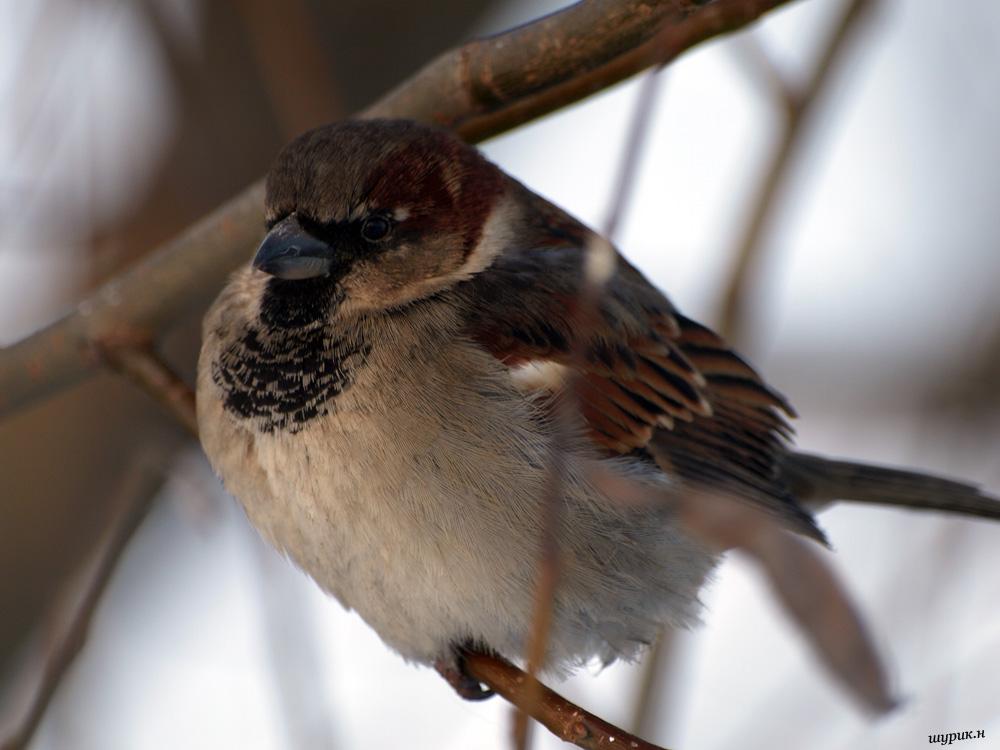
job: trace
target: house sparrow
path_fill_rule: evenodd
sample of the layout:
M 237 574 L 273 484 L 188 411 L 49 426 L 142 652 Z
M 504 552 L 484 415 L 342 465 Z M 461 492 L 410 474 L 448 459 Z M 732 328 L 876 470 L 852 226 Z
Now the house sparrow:
M 407 121 L 343 121 L 304 133 L 281 153 L 267 178 L 266 237 L 251 266 L 236 273 L 205 318 L 198 370 L 197 407 L 201 441 L 212 465 L 264 538 L 371 625 L 386 643 L 410 661 L 449 665 L 469 645 L 512 657 L 523 655 L 531 627 L 543 499 L 556 433 L 553 406 L 571 390 L 571 439 L 563 457 L 561 575 L 553 606 L 547 666 L 558 671 L 592 659 L 632 658 L 666 626 L 688 626 L 697 616 L 699 590 L 717 560 L 717 552 L 686 531 L 668 505 L 622 503 L 597 477 L 620 478 L 655 493 L 680 493 L 701 488 L 731 495 L 758 508 L 784 528 L 823 542 L 823 535 L 805 505 L 844 495 L 890 502 L 902 491 L 927 504 L 996 514 L 996 508 L 966 485 L 797 454 L 788 449 L 790 406 L 712 331 L 684 317 L 635 269 L 619 256 L 590 321 L 575 326 L 589 230 L 446 132 Z

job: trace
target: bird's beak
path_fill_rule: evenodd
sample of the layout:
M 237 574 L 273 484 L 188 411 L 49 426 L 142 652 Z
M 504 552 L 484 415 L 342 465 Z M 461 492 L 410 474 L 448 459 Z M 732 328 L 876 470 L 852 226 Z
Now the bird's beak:
M 291 280 L 312 278 L 328 274 L 338 254 L 329 244 L 311 235 L 300 225 L 297 216 L 293 213 L 275 225 L 269 232 L 262 243 L 253 261 L 253 267 L 267 274 L 283 279 Z

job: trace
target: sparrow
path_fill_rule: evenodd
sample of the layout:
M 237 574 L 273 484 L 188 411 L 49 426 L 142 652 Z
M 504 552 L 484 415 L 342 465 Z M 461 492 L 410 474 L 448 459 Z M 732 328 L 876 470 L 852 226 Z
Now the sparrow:
M 557 673 L 592 660 L 632 659 L 666 627 L 688 627 L 698 618 L 698 594 L 720 553 L 688 531 L 667 504 L 627 503 L 612 495 L 608 476 L 655 494 L 715 490 L 751 505 L 788 531 L 825 542 L 809 508 L 839 498 L 915 504 L 997 516 L 997 503 L 964 484 L 793 452 L 789 404 L 714 332 L 679 313 L 662 293 L 615 251 L 613 268 L 588 318 L 579 310 L 591 230 L 511 177 L 446 131 L 404 120 L 365 120 L 323 125 L 295 139 L 279 155 L 266 180 L 266 237 L 251 264 L 235 273 L 205 317 L 197 380 L 197 411 L 201 442 L 214 470 L 264 538 L 365 621 L 405 660 L 452 666 L 467 647 L 516 658 L 524 654 L 532 625 L 542 511 L 554 450 L 561 450 L 560 576 L 553 603 L 546 668 Z M 569 421 L 557 419 L 560 403 L 571 411 Z

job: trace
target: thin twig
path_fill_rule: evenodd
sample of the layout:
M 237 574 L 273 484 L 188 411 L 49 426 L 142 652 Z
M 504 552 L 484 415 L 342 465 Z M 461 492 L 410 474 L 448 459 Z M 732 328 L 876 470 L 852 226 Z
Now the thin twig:
M 601 229 L 602 235 L 613 242 L 635 184 L 637 171 L 641 162 L 640 158 L 651 124 L 657 96 L 663 80 L 661 66 L 644 80 L 636 102 L 636 108 L 631 117 L 630 130 L 625 139 L 626 149 L 621 158 L 616 185 L 606 217 Z
M 525 750 L 530 744 L 530 730 L 529 715 L 534 716 L 544 697 L 544 686 L 536 679 L 545 662 L 555 596 L 561 572 L 559 538 L 562 521 L 563 499 L 562 494 L 572 423 L 568 412 L 571 408 L 564 400 L 557 411 L 555 432 L 548 461 L 546 482 L 541 501 L 541 530 L 539 542 L 540 551 L 538 563 L 531 631 L 526 655 L 527 681 L 525 685 L 525 706 L 514 705 L 519 709 L 514 713 L 512 731 L 513 745 L 516 750 Z
M 629 734 L 589 713 L 532 679 L 524 672 L 502 658 L 481 653 L 470 653 L 463 656 L 463 666 L 470 676 L 486 685 L 515 706 L 528 713 L 558 738 L 584 748 L 607 750 L 611 748 L 622 750 L 663 750 L 657 746 Z
M 743 27 L 788 0 L 719 0 L 698 10 L 692 1 L 672 0 L 585 0 L 555 15 L 489 39 L 471 42 L 438 59 L 364 112 L 361 116 L 404 117 L 448 124 L 473 143 L 578 100 L 642 71 L 654 62 L 650 30 L 665 22 L 658 44 L 670 60 L 706 39 Z M 148 332 L 154 340 L 192 310 L 206 304 L 215 295 L 227 274 L 249 259 L 253 247 L 262 237 L 263 180 L 259 180 L 215 211 L 83 300 L 73 313 L 0 352 L 0 417 L 93 376 L 101 364 L 94 343 L 122 324 Z M 544 34 L 565 25 L 574 31 L 549 44 Z M 517 79 L 530 80 L 530 87 L 518 88 Z M 540 61 L 541 67 L 522 67 Z
M 726 285 L 720 317 L 719 333 L 732 342 L 739 342 L 745 333 L 751 285 L 756 277 L 756 269 L 760 262 L 766 233 L 779 205 L 777 199 L 798 156 L 814 111 L 833 76 L 835 68 L 848 46 L 852 33 L 858 29 L 873 0 L 852 0 L 832 33 L 817 61 L 816 67 L 809 81 L 799 93 L 786 86 L 781 97 L 781 105 L 787 115 L 780 145 L 770 161 L 770 165 L 755 193 L 756 197 L 739 246 L 735 252 L 735 262 Z
M 13 733 L 0 744 L 0 750 L 23 750 L 27 748 L 65 674 L 85 645 L 90 624 L 120 558 L 128 544 L 146 516 L 164 479 L 163 472 L 154 468 L 157 464 L 145 453 L 136 458 L 119 481 L 115 513 L 108 523 L 102 538 L 96 546 L 95 562 L 68 624 L 58 632 L 44 665 L 39 685 L 26 713 Z M 57 620 L 55 607 L 51 617 Z
M 781 105 L 788 115 L 800 105 L 801 96 L 799 86 L 786 79 L 762 46 L 756 35 L 749 32 L 734 39 L 731 48 L 739 57 L 741 63 L 740 68 L 746 75 L 750 82 L 759 88 L 763 94 Z

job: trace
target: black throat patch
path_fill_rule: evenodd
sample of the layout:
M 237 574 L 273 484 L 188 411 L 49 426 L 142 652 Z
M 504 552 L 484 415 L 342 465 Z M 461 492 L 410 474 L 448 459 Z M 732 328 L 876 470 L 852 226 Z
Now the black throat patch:
M 311 420 L 334 411 L 336 397 L 352 386 L 354 372 L 366 361 L 372 347 L 358 334 L 336 336 L 325 320 L 336 306 L 338 289 L 335 284 L 313 284 L 308 281 L 280 282 L 275 278 L 269 283 L 262 301 L 258 327 L 251 328 L 224 349 L 212 367 L 213 380 L 225 394 L 224 408 L 239 418 L 252 421 L 262 432 L 286 431 L 294 434 L 306 427 Z

